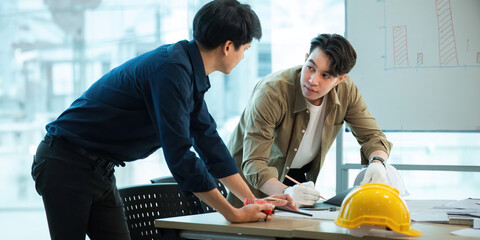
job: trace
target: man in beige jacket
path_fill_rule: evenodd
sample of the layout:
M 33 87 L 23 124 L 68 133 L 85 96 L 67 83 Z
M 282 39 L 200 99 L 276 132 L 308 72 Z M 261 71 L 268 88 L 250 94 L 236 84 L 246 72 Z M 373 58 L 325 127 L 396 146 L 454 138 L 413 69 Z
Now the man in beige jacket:
M 252 97 L 243 113 L 239 123 L 232 135 L 227 146 L 239 166 L 241 174 L 257 197 L 263 197 L 274 194 L 288 193 L 297 201 L 313 203 L 319 199 L 320 193 L 315 189 L 314 185 L 329 149 L 344 122 L 346 121 L 361 146 L 361 164 L 369 165 L 363 183 L 372 182 L 386 183 L 386 174 L 384 164 L 388 157 L 392 145 L 386 138 L 371 115 L 357 87 L 347 74 L 356 63 L 356 52 L 345 38 L 336 34 L 322 34 L 312 39 L 310 50 L 307 54 L 303 66 L 298 66 L 268 75 L 258 83 L 253 91 Z M 242 202 L 233 195 L 229 195 L 228 200 L 235 206 L 240 206 Z M 304 183 L 300 185 L 285 179 L 286 174 Z

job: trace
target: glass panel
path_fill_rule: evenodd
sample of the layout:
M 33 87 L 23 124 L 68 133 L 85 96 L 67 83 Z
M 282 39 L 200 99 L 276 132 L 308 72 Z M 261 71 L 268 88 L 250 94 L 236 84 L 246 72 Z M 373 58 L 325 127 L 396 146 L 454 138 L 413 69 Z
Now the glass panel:
M 442 165 L 452 165 L 459 166 L 464 165 L 479 166 L 478 161 L 478 157 L 480 154 L 480 134 L 471 132 L 456 133 L 452 132 L 387 132 L 386 135 L 388 140 L 394 144 L 388 161 L 392 164 Z M 459 199 L 469 197 L 478 197 L 480 193 L 478 186 L 478 182 L 480 175 L 476 172 L 427 171 L 411 170 L 402 170 L 401 173 L 407 189 L 411 193 L 407 198 L 416 199 L 440 198 L 445 199 Z M 350 132 L 344 133 L 344 163 L 360 163 L 360 147 L 356 140 Z M 350 170 L 349 175 L 349 186 L 352 186 L 358 170 Z

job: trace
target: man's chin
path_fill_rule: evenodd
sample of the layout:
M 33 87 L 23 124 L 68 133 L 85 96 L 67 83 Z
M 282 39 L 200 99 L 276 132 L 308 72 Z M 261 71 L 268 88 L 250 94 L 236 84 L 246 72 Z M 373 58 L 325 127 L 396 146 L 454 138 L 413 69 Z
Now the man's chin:
M 224 73 L 225 74 L 230 74 L 231 73 L 233 69 L 229 69 L 231 70 L 221 70 L 220 72 Z
M 306 100 L 311 101 L 309 102 L 315 101 L 319 99 L 319 97 L 317 97 L 317 95 L 310 94 L 303 92 L 303 95 Z
M 217 70 L 214 72 L 220 72 L 224 74 L 230 74 L 232 70 Z

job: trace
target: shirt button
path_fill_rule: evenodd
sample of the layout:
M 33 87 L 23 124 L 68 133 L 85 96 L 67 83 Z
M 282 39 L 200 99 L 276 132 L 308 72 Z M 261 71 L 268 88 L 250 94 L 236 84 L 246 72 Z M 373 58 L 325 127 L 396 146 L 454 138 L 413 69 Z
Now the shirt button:
M 298 149 L 296 148 L 294 148 L 294 150 L 296 153 Z
M 306 110 L 306 113 L 309 113 L 309 110 Z
M 286 167 L 287 171 L 290 167 L 288 166 Z
M 305 130 L 302 130 L 302 133 L 305 133 Z

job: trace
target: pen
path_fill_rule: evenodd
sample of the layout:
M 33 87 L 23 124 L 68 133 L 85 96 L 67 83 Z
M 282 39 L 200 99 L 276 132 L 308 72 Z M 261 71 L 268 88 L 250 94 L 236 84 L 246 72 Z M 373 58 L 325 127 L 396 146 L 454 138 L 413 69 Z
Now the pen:
M 299 184 L 297 185 L 303 186 L 303 184 L 302 184 L 296 180 L 286 174 L 285 177 L 290 180 L 296 184 Z M 320 198 L 325 199 L 323 196 L 319 195 Z

